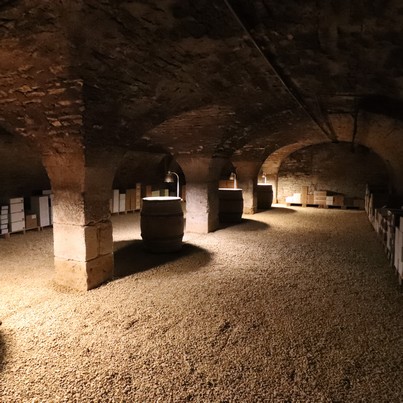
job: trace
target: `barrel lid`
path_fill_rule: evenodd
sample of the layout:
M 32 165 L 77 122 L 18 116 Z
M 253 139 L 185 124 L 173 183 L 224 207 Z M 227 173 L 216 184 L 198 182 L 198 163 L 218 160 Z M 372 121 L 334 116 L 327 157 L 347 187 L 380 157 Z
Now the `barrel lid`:
M 179 197 L 167 196 L 157 196 L 153 197 L 144 197 L 143 200 L 148 201 L 159 201 L 163 202 L 166 201 L 183 200 Z

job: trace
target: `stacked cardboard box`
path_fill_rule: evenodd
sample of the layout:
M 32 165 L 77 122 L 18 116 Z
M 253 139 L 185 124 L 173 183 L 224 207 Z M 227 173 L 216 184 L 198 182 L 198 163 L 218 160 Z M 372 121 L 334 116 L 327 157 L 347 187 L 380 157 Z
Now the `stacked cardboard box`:
M 336 206 L 340 207 L 344 205 L 344 196 L 342 195 L 336 194 L 338 195 L 326 196 L 326 205 L 329 206 Z
M 128 211 L 135 211 L 136 209 L 136 189 L 132 188 L 134 189 L 127 189 L 126 192 L 126 203 L 125 210 Z
M 126 212 L 126 194 L 124 193 L 120 193 L 119 196 L 119 212 Z
M 1 235 L 8 234 L 9 232 L 9 206 L 7 205 L 2 205 L 0 208 L 0 233 Z
M 51 190 L 43 190 L 42 193 L 42 195 L 44 195 L 48 196 L 49 214 L 49 221 L 50 225 L 53 225 L 53 205 L 54 195 L 53 195 Z
M 391 265 L 393 265 L 395 256 L 395 248 L 396 232 L 396 228 L 399 230 L 400 219 L 403 215 L 403 209 L 388 209 L 386 218 L 387 222 L 387 242 L 386 246 L 387 252 L 387 256 Z
M 403 279 L 403 217 L 400 217 L 399 221 L 399 225 L 395 227 L 395 241 L 394 248 L 395 246 L 394 257 L 394 266 L 398 274 L 399 278 L 399 283 L 402 283 Z
M 141 183 L 136 183 L 136 187 L 135 204 L 135 210 L 140 210 L 141 208 L 141 199 L 142 201 L 141 192 Z
M 308 186 L 302 186 L 301 189 L 301 197 L 300 195 L 301 200 L 301 204 L 305 205 L 308 204 Z
M 314 191 L 314 202 L 313 204 L 323 205 L 327 205 L 326 204 L 327 191 Z
M 286 197 L 286 203 L 291 204 L 301 204 L 301 193 L 294 193 L 293 196 L 290 196 Z
M 385 208 L 380 208 L 375 210 L 375 229 L 382 244 L 385 248 L 386 251 L 387 237 L 387 229 L 388 225 L 387 216 L 387 209 Z
M 113 189 L 112 195 L 111 212 L 114 213 L 119 213 L 120 201 L 120 194 L 119 189 Z
M 31 212 L 36 215 L 38 222 L 38 227 L 45 227 L 51 225 L 51 214 L 49 200 L 49 195 L 43 195 L 41 196 L 33 196 L 30 198 L 31 204 Z
M 21 196 L 17 198 L 13 198 L 9 199 L 9 207 L 10 205 L 9 214 L 9 228 L 10 232 L 16 232 L 25 230 L 25 221 L 24 204 L 24 200 Z
M 142 194 L 141 195 L 142 188 L 141 183 L 137 183 L 135 188 L 126 189 L 124 193 L 121 193 L 119 189 L 113 189 L 112 193 L 112 197 L 110 200 L 110 210 L 112 214 L 138 210 L 140 210 L 141 206 L 141 202 Z M 159 196 L 161 191 L 158 191 L 158 195 L 151 193 L 151 186 L 147 186 L 146 192 L 148 196 L 154 195 Z
M 36 214 L 26 214 L 25 217 L 25 230 L 34 229 L 38 227 L 38 222 Z

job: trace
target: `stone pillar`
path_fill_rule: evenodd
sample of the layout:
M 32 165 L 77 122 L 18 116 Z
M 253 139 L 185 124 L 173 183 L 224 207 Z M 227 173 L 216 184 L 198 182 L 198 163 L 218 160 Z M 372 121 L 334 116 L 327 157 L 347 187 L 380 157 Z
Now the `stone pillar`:
M 244 205 L 243 214 L 254 214 L 257 210 L 257 177 L 259 170 L 260 166 L 260 162 L 252 161 L 238 161 L 234 163 L 237 173 L 238 187 L 242 189 Z
M 218 182 L 222 167 L 226 161 L 220 158 L 200 157 L 196 158 L 192 157 L 180 157 L 176 160 L 180 165 L 186 177 L 186 226 L 185 230 L 188 232 L 207 233 L 215 230 L 219 227 L 218 210 Z
M 100 167 L 100 163 L 112 160 L 99 157 L 99 166 L 86 166 L 84 155 L 79 156 L 72 154 L 70 155 L 52 155 L 45 157 L 44 163 L 49 175 L 54 195 L 53 220 L 54 236 L 55 280 L 59 285 L 83 291 L 91 289 L 112 278 L 114 266 L 113 251 L 112 226 L 110 219 L 109 202 L 114 174 L 114 169 L 106 163 Z

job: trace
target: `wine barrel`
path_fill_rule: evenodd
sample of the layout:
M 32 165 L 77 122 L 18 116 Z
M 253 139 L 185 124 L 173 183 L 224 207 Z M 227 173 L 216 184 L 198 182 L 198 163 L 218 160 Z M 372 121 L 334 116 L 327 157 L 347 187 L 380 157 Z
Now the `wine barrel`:
M 243 210 L 243 202 L 242 189 L 236 188 L 219 188 L 219 218 L 220 222 L 227 223 L 237 223 L 241 222 L 242 218 Z
M 266 184 L 258 184 L 257 189 L 257 208 L 260 209 L 267 209 L 271 208 L 273 200 L 273 192 L 272 185 Z
M 184 233 L 184 217 L 180 197 L 146 197 L 142 199 L 143 201 L 140 216 L 140 220 L 141 234 L 145 248 L 150 251 L 156 253 L 174 252 L 182 249 L 182 241 Z

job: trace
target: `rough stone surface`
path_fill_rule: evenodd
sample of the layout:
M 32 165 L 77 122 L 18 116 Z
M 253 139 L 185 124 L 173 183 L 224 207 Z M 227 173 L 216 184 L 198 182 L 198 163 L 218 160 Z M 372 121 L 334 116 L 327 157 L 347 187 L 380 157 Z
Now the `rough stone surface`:
M 278 201 L 285 202 L 285 196 L 291 196 L 295 193 L 300 193 L 302 186 L 308 186 L 310 192 L 317 190 L 325 190 L 342 194 L 348 197 L 355 197 L 364 198 L 367 184 L 376 185 L 387 183 L 388 179 L 387 167 L 379 157 L 364 147 L 356 147 L 352 149 L 351 145 L 346 143 L 339 144 L 315 145 L 295 152 L 284 160 L 279 171 L 278 182 Z
M 35 143 L 43 155 L 89 154 L 94 146 L 119 147 L 130 150 L 209 157 L 213 155 L 231 157 L 235 160 L 255 160 L 261 163 L 283 147 L 297 147 L 354 137 L 356 142 L 366 145 L 391 163 L 393 184 L 403 193 L 398 179 L 403 171 L 399 158 L 402 152 L 401 137 L 401 89 L 399 30 L 402 22 L 401 5 L 391 0 L 381 7 L 370 1 L 316 2 L 301 3 L 289 0 L 279 6 L 276 2 L 243 0 L 196 2 L 164 0 L 141 3 L 84 0 L 56 3 L 24 0 L 4 2 L 1 9 L 1 53 L 0 100 L 2 107 L 0 126 L 11 133 L 27 137 Z M 378 135 L 385 125 L 379 125 L 379 117 L 388 119 L 393 126 L 393 136 Z
M 113 254 L 109 254 L 107 255 L 100 256 L 88 261 L 78 261 L 70 259 L 66 259 L 55 256 L 54 261 L 54 282 L 60 286 L 79 291 L 87 291 L 99 286 L 112 278 L 114 270 L 114 265 Z

